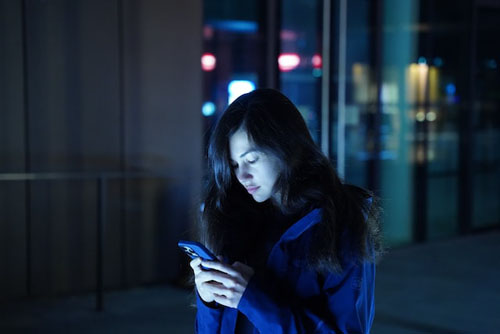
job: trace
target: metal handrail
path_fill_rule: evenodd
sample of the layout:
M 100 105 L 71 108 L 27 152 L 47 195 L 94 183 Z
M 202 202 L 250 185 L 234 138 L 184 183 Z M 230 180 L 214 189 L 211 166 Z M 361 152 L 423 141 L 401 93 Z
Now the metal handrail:
M 0 173 L 0 181 L 21 181 L 44 180 L 94 180 L 100 177 L 104 177 L 108 179 L 133 178 L 169 178 L 166 174 L 162 173 L 148 172 L 39 172 L 33 173 Z
M 103 308 L 104 287 L 103 282 L 103 258 L 104 240 L 103 229 L 107 215 L 106 209 L 107 181 L 111 179 L 144 179 L 149 178 L 166 179 L 170 178 L 166 174 L 150 172 L 46 172 L 42 173 L 0 173 L 0 182 L 19 181 L 25 181 L 29 182 L 34 181 L 75 180 L 91 180 L 97 182 L 97 212 L 96 235 L 97 252 L 96 255 L 96 310 L 100 312 Z M 30 289 L 31 281 L 30 244 L 30 218 L 28 214 L 26 221 L 26 234 L 28 251 L 27 252 L 27 280 L 28 296 Z M 29 196 L 29 190 L 26 196 Z

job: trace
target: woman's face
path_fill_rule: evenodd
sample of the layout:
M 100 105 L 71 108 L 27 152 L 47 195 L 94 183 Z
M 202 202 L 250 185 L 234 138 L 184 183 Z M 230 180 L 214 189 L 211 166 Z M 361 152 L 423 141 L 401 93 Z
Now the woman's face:
M 240 128 L 229 138 L 230 160 L 233 170 L 237 179 L 254 199 L 257 202 L 262 202 L 274 196 L 274 186 L 279 174 L 279 162 L 276 157 L 265 153 L 259 150 L 249 139 L 246 131 Z

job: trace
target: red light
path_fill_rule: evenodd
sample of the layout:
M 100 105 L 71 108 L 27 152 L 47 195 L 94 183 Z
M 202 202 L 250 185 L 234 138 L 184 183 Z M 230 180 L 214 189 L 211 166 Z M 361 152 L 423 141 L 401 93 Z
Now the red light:
M 289 41 L 294 41 L 297 39 L 297 35 L 294 31 L 285 29 L 280 32 L 280 37 L 282 40 Z
M 318 69 L 320 69 L 322 66 L 322 59 L 321 55 L 317 54 L 315 54 L 312 58 L 312 62 L 313 68 Z
M 214 33 L 214 29 L 209 25 L 205 25 L 203 28 L 203 37 L 208 40 L 213 38 Z
M 207 71 L 211 71 L 215 69 L 216 65 L 216 58 L 213 54 L 209 53 L 204 53 L 201 58 L 201 64 L 202 70 Z
M 279 69 L 284 72 L 293 70 L 293 69 L 297 68 L 300 63 L 300 58 L 298 54 L 294 53 L 282 53 L 278 58 Z

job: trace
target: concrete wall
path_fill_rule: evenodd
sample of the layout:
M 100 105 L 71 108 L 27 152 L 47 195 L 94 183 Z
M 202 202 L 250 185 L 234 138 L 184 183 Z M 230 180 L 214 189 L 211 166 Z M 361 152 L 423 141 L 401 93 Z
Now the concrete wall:
M 201 73 L 200 69 L 202 6 L 200 1 L 124 0 L 50 0 L 22 1 L 0 0 L 0 173 L 12 173 L 142 171 L 167 174 L 167 179 L 148 178 L 144 179 L 113 180 L 108 183 L 104 260 L 105 287 L 126 287 L 144 283 L 173 280 L 179 275 L 181 256 L 176 248 L 176 240 L 191 226 L 193 208 L 198 197 L 201 174 Z M 0 182 L 0 298 L 64 294 L 91 290 L 95 286 L 97 198 L 97 189 L 95 180 Z

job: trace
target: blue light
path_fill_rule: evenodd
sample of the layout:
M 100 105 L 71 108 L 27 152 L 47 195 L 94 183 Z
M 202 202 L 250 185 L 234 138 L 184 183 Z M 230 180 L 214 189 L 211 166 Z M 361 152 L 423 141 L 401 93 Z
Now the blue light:
M 249 92 L 255 90 L 255 83 L 249 80 L 232 80 L 228 85 L 228 103 L 230 104 L 241 95 Z
M 216 107 L 215 109 L 215 104 L 212 102 L 205 102 L 202 107 L 202 114 L 207 117 L 211 116 L 215 113 Z
M 454 84 L 450 83 L 446 85 L 446 91 L 447 95 L 450 95 L 451 96 L 455 94 L 456 90 L 456 86 Z
M 443 61 L 442 58 L 438 57 L 437 57 L 435 58 L 434 59 L 434 65 L 437 67 L 441 67 L 443 65 Z
M 497 67 L 497 62 L 493 59 L 489 59 L 486 63 L 488 68 L 492 69 L 496 69 Z
M 322 70 L 318 68 L 314 68 L 316 69 L 313 69 L 312 74 L 314 77 L 318 78 L 322 76 Z
M 218 30 L 238 32 L 245 33 L 256 33 L 258 30 L 258 26 L 257 22 L 253 21 L 235 20 L 210 20 L 206 22 Z
M 425 57 L 419 57 L 417 62 L 419 63 L 417 64 L 421 64 L 423 65 L 427 64 L 427 61 Z

